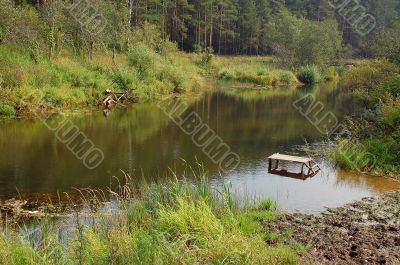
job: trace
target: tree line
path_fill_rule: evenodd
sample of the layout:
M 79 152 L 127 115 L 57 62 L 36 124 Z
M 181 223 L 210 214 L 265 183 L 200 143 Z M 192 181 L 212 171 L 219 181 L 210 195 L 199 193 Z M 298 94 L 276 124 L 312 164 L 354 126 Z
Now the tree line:
M 113 53 L 126 51 L 134 39 L 134 35 L 146 28 L 156 32 L 162 40 L 176 43 L 181 50 L 190 51 L 203 51 L 208 49 L 220 54 L 247 54 L 252 55 L 275 54 L 285 57 L 289 62 L 298 60 L 323 63 L 339 56 L 394 56 L 400 48 L 396 40 L 400 35 L 400 3 L 396 0 L 363 0 L 359 3 L 377 19 L 377 27 L 367 36 L 362 36 L 355 31 L 344 17 L 331 6 L 328 0 L 112 0 L 81 0 L 91 5 L 107 23 L 105 28 L 100 34 L 94 34 L 83 27 L 82 22 L 77 20 L 74 12 L 88 12 L 88 10 L 71 10 L 67 8 L 75 3 L 67 0 L 0 0 L 0 43 L 12 43 L 29 47 L 33 51 L 39 51 L 51 57 L 66 48 L 77 54 L 85 52 L 90 58 L 94 50 L 104 49 Z M 312 59 L 316 54 L 322 58 Z

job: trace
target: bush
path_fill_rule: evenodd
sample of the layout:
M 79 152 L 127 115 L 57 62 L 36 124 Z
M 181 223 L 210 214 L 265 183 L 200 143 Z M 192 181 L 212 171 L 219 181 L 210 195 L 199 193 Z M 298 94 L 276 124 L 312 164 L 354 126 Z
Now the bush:
M 178 47 L 176 43 L 168 40 L 161 42 L 157 47 L 157 49 L 156 49 L 158 53 L 164 56 L 168 56 L 169 55 L 177 52 L 178 51 Z
M 201 58 L 201 65 L 204 66 L 211 66 L 214 58 L 214 51 L 212 47 L 208 47 L 202 55 Z
M 156 59 L 156 55 L 154 51 L 150 49 L 147 45 L 142 42 L 140 42 L 135 45 L 129 52 L 128 56 L 128 60 L 130 65 L 136 67 L 141 74 L 145 74 L 153 69 L 155 64 Z
M 385 139 L 372 138 L 367 140 L 365 144 L 368 152 L 369 152 L 376 157 L 375 169 L 379 171 L 387 172 L 396 171 L 400 170 L 400 160 L 398 155 L 397 155 L 400 150 L 400 145 L 393 139 L 389 138 Z
M 376 88 L 381 84 L 387 81 L 394 76 L 398 74 L 398 68 L 393 64 L 385 60 L 373 60 L 369 61 L 365 61 L 349 70 L 345 72 L 341 80 L 341 86 L 346 89 L 352 90 L 359 89 L 368 90 L 366 91 L 372 90 Z
M 375 161 L 373 156 L 366 150 L 362 143 L 355 141 L 356 142 L 345 139 L 338 140 L 337 145 L 327 150 L 327 154 L 329 158 L 336 162 L 339 166 L 345 169 L 354 170 L 370 170 L 375 165 Z
M 0 102 L 0 116 L 10 116 L 8 117 L 14 116 L 16 115 L 16 111 L 15 111 L 14 107 L 10 106 L 11 105 L 5 104 Z
M 330 66 L 332 67 L 328 67 L 324 72 L 324 77 L 325 75 L 324 79 L 327 81 L 331 81 L 337 77 L 337 74 L 334 66 Z
M 399 97 L 400 95 L 400 76 L 398 75 L 389 80 L 385 83 L 379 86 L 375 94 L 376 97 L 382 97 L 386 94 L 389 94 L 394 97 Z
M 130 72 L 120 69 L 114 71 L 112 77 L 112 81 L 116 86 L 118 89 L 122 90 L 126 90 L 133 89 L 133 85 L 135 80 L 136 80 L 136 73 L 134 72 Z
M 305 84 L 315 84 L 319 82 L 321 78 L 320 71 L 319 67 L 315 65 L 307 65 L 302 67 L 301 67 L 299 71 L 298 76 L 299 81 L 300 81 Z
M 286 84 L 290 84 L 296 82 L 297 80 L 296 76 L 293 73 L 289 72 L 283 72 L 279 74 L 279 81 Z
M 47 103 L 54 106 L 61 106 L 62 104 L 62 99 L 57 95 L 56 90 L 55 88 L 49 88 L 51 89 L 46 89 L 43 91 L 43 95 L 42 99 Z
M 225 69 L 219 72 L 221 73 L 218 74 L 218 78 L 221 80 L 231 81 L 236 79 L 236 74 L 233 70 L 227 69 Z

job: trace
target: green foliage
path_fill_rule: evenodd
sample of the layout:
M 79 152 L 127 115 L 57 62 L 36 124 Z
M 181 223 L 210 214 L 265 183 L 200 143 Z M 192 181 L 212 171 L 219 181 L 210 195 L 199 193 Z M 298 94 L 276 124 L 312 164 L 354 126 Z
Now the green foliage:
M 18 232 L 0 233 L 0 263 L 5 265 L 24 264 L 180 264 L 294 264 L 298 262 L 297 247 L 289 244 L 274 246 L 267 246 L 264 240 L 268 233 L 263 224 L 274 218 L 276 214 L 273 202 L 267 201 L 253 207 L 228 202 L 234 198 L 229 189 L 213 190 L 205 177 L 200 175 L 196 181 L 176 180 L 168 181 L 164 184 L 139 184 L 137 180 L 128 183 L 120 190 L 129 191 L 121 195 L 113 193 L 115 208 L 98 211 L 94 209 L 88 213 L 93 222 L 85 222 L 79 212 L 74 215 L 74 223 L 66 227 L 60 222 L 54 223 L 44 220 L 36 225 L 41 233 L 39 241 L 32 237 L 20 237 Z M 68 240 L 59 240 L 60 226 L 67 230 Z M 94 202 L 99 202 L 99 198 L 95 196 L 84 199 Z M 41 247 L 33 247 L 34 240 Z
M 297 78 L 296 77 L 292 72 L 286 71 L 282 71 L 279 75 L 278 80 L 283 83 L 289 85 L 297 82 Z
M 290 86 L 297 85 L 298 81 L 295 75 L 291 71 L 275 69 L 274 65 L 270 62 L 272 58 L 268 57 L 259 57 L 256 59 L 251 57 L 247 58 L 243 57 L 229 57 L 225 58 L 217 58 L 216 66 L 221 69 L 217 75 L 219 80 L 241 82 L 246 83 L 250 83 L 266 87 L 275 86 Z
M 346 88 L 351 90 L 362 110 L 357 117 L 352 117 L 352 123 L 347 127 L 351 129 L 353 137 L 352 141 L 340 139 L 335 148 L 330 149 L 328 153 L 332 159 L 345 168 L 354 169 L 371 170 L 381 174 L 386 173 L 393 173 L 397 174 L 400 170 L 400 161 L 399 157 L 400 149 L 400 92 L 399 88 L 400 86 L 399 69 L 394 65 L 384 60 L 378 61 L 365 61 L 350 69 L 345 73 L 342 85 Z
M 236 80 L 236 73 L 230 69 L 224 69 L 220 71 L 218 75 L 218 78 L 222 80 L 229 81 Z
M 128 57 L 129 63 L 130 65 L 136 67 L 136 68 L 140 74 L 144 75 L 148 73 L 153 70 L 154 70 L 155 62 L 157 58 L 155 52 L 151 49 L 144 43 L 142 42 L 138 42 L 140 43 L 135 44 L 131 50 L 130 49 Z
M 327 20 L 317 23 L 308 21 L 303 23 L 300 34 L 301 35 L 300 40 L 295 53 L 300 64 L 315 64 L 321 66 L 328 65 L 338 58 L 339 53 L 342 45 L 342 37 L 339 31 L 337 22 L 333 20 Z
M 400 65 L 400 45 L 398 40 L 400 36 L 399 31 L 400 33 L 400 22 L 390 27 L 382 27 L 375 31 L 373 37 L 366 45 L 366 49 L 373 55 L 377 57 L 385 58 L 398 65 Z
M 386 95 L 384 94 L 388 94 L 393 97 L 396 98 L 400 96 L 400 75 L 395 75 L 395 76 L 391 78 L 386 82 L 378 86 L 378 88 L 374 96 L 377 97 L 382 98 Z
M 162 47 L 159 45 L 165 45 L 164 49 L 171 49 L 173 48 L 173 44 L 169 42 L 170 43 L 166 43 L 162 44 L 162 38 L 160 32 L 157 28 L 156 25 L 145 22 L 143 26 L 142 27 L 138 27 L 133 33 L 132 41 L 135 44 L 133 48 L 134 48 L 139 44 L 140 44 L 139 49 L 144 49 L 143 44 L 153 50 L 154 50 Z
M 397 154 L 400 152 L 400 146 L 399 142 L 394 139 L 395 138 L 388 138 L 382 139 L 376 138 L 372 138 L 365 141 L 365 145 L 368 151 L 377 158 L 375 168 L 375 170 L 383 173 L 398 172 L 400 169 L 400 161 Z
M 117 69 L 116 71 L 115 69 L 112 78 L 113 83 L 114 83 L 119 90 L 129 90 L 135 88 L 135 84 L 137 81 L 136 73 L 132 71 L 129 72 L 123 69 Z
M 7 117 L 15 116 L 16 112 L 16 110 L 11 106 L 4 103 L 0 102 L 0 116 L 9 116 Z
M 168 40 L 158 43 L 160 44 L 156 47 L 156 50 L 160 55 L 165 56 L 171 56 L 177 53 L 178 51 L 178 49 L 177 44 Z
M 309 64 L 316 64 L 322 66 L 330 63 L 338 57 L 341 46 L 342 38 L 335 20 L 326 20 L 322 22 L 315 22 L 296 17 L 287 12 L 283 12 L 270 22 L 269 26 L 271 30 L 270 35 L 270 45 L 274 54 L 278 56 L 282 64 L 289 67 L 294 65 Z
M 355 170 L 364 171 L 371 170 L 376 165 L 374 156 L 366 150 L 365 146 L 360 142 L 354 141 L 350 141 L 346 139 L 341 139 L 343 140 L 339 140 L 336 146 L 331 148 L 327 150 L 328 157 L 334 161 L 340 166 L 345 169 L 351 170 Z
M 301 67 L 299 70 L 298 77 L 299 81 L 305 84 L 314 84 L 318 83 L 321 79 L 321 76 L 320 69 L 318 66 L 314 65 L 308 65 Z
M 366 61 L 363 61 L 358 65 L 346 71 L 341 80 L 341 86 L 346 89 L 353 90 L 357 89 L 361 89 L 365 90 L 369 92 L 377 88 L 377 86 L 387 81 L 391 77 L 399 72 L 399 71 L 395 65 L 385 60 L 370 60 Z
M 339 77 L 334 66 L 330 66 L 332 67 L 325 68 L 324 71 L 324 77 L 325 81 L 331 81 Z

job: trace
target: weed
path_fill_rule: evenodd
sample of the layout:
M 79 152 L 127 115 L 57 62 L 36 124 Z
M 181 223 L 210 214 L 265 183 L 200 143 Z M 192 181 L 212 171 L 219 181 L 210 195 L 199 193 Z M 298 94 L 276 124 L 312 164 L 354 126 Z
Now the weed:
M 298 75 L 298 77 L 299 81 L 305 84 L 314 84 L 318 83 L 321 79 L 321 75 L 319 67 L 315 65 L 308 65 L 300 68 Z

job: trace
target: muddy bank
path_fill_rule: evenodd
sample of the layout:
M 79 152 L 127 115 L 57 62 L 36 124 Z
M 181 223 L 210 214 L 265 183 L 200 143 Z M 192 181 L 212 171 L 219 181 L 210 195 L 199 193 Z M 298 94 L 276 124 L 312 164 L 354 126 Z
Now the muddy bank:
M 380 197 L 372 198 L 366 198 L 361 201 L 352 203 L 336 209 L 330 209 L 319 215 L 291 214 L 285 214 L 269 225 L 269 229 L 279 234 L 286 230 L 290 236 L 287 240 L 296 241 L 308 247 L 304 258 L 308 258 L 316 264 L 400 264 L 400 192 L 394 193 L 388 193 Z
M 66 211 L 66 205 L 61 203 L 55 204 L 44 201 L 32 201 L 21 199 L 16 199 L 12 199 L 4 200 L 0 200 L 0 218 L 4 221 L 11 222 L 18 222 L 30 220 L 35 218 L 39 218 L 50 215 L 62 213 L 62 212 Z

